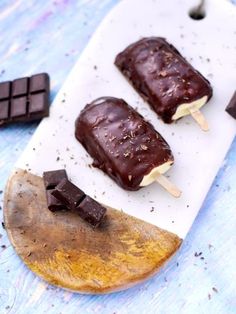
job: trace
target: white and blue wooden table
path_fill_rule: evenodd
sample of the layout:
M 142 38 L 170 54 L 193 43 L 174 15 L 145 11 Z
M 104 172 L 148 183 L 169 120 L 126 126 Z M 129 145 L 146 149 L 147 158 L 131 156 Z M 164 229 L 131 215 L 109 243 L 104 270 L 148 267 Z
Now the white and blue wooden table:
M 10 313 L 24 314 L 59 313 L 88 313 L 117 314 L 130 313 L 158 313 L 163 314 L 188 313 L 227 314 L 236 313 L 236 273 L 235 269 L 236 257 L 236 234 L 235 230 L 236 224 L 235 214 L 236 206 L 236 139 L 232 145 L 205 201 L 203 207 L 181 249 L 177 255 L 157 276 L 141 285 L 126 291 L 102 296 L 93 296 L 76 294 L 51 286 L 44 282 L 27 269 L 15 253 L 9 242 L 5 231 L 0 225 L 0 314 Z M 119 0 L 50 0 L 46 1 L 26 0 L 0 0 L 0 81 L 9 80 L 43 71 L 50 73 L 52 85 L 51 97 L 53 99 L 97 26 L 105 15 Z M 36 123 L 7 126 L 0 129 L 0 191 L 2 191 L 15 162 L 20 155 L 37 127 Z M 2 221 L 2 203 L 3 193 L 0 192 L 0 221 Z

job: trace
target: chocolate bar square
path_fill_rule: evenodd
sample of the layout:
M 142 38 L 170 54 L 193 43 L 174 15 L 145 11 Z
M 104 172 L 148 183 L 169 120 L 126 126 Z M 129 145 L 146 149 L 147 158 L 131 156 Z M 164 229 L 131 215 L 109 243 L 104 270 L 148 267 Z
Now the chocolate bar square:
M 34 93 L 36 92 L 43 91 L 47 90 L 49 83 L 49 76 L 45 73 L 41 73 L 39 74 L 33 75 L 30 79 L 30 93 Z
M 11 104 L 11 111 L 10 113 L 12 118 L 19 117 L 26 115 L 27 111 L 27 98 L 25 97 L 20 97 L 18 98 L 13 98 Z
M 39 93 L 37 94 L 32 94 L 30 97 L 29 108 L 29 112 L 30 114 L 44 112 L 42 111 L 47 110 L 47 97 L 46 93 Z
M 0 104 L 0 121 L 1 119 L 4 120 L 8 118 L 9 105 L 9 101 L 7 100 L 3 101 L 1 101 Z
M 7 81 L 7 82 L 0 83 L 0 100 L 4 100 L 9 98 L 10 96 L 10 94 L 11 82 Z M 0 118 L 1 120 L 1 116 Z
M 27 95 L 28 85 L 28 78 L 19 78 L 21 79 L 17 79 L 12 82 L 12 95 L 13 97 L 20 96 L 24 95 L 25 96 Z

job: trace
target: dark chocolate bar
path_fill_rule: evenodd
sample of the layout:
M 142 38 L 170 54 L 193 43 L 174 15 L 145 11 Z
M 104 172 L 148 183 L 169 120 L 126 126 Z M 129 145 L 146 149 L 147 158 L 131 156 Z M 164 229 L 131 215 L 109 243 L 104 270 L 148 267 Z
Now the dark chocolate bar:
M 94 101 L 82 110 L 76 122 L 75 136 L 85 148 L 94 160 L 93 165 L 104 171 L 122 187 L 128 190 L 137 190 L 142 186 L 144 177 L 148 175 L 153 169 L 165 165 L 162 169 L 159 168 L 162 173 L 168 170 L 173 163 L 174 159 L 169 146 L 160 134 L 156 131 L 152 125 L 148 122 L 123 100 L 111 97 L 103 97 Z
M 53 192 L 55 188 L 63 179 L 67 179 L 67 175 L 65 170 L 63 169 L 59 169 L 61 170 L 50 171 L 44 172 L 43 175 L 44 184 L 45 186 L 47 199 L 48 209 L 54 212 L 55 211 L 62 210 L 66 209 L 66 205 L 60 201 L 52 195 L 52 190 Z
M 227 114 L 230 114 L 235 120 L 236 118 L 236 91 L 235 91 L 230 101 L 225 110 L 227 110 L 225 111 L 229 113 Z
M 3 125 L 15 122 L 26 122 L 41 119 L 49 115 L 49 77 L 47 73 L 42 73 L 28 77 L 17 79 L 13 81 L 4 82 L 0 83 L 0 125 Z
M 209 82 L 195 69 L 185 60 L 175 47 L 168 43 L 164 38 L 155 37 L 145 38 L 129 46 L 122 52 L 118 54 L 115 60 L 115 64 L 129 81 L 140 95 L 149 103 L 152 108 L 161 118 L 165 123 L 170 123 L 179 118 L 190 113 L 188 109 L 184 109 L 182 105 L 189 104 L 199 100 L 198 108 L 198 109 L 208 101 L 212 95 L 212 89 Z
M 97 227 L 102 221 L 106 212 L 106 208 L 104 207 L 99 203 L 95 201 L 95 200 L 88 196 L 86 196 L 79 205 L 76 209 L 80 217 L 95 227 Z
M 72 210 L 79 205 L 79 204 L 85 196 L 84 192 L 81 190 L 67 179 L 62 179 L 52 192 L 52 195 L 55 197 L 63 203 Z

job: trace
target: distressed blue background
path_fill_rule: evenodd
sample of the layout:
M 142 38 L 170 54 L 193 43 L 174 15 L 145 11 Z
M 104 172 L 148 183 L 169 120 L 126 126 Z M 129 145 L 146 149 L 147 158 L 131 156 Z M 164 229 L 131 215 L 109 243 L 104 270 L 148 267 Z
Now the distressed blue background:
M 180 251 L 161 273 L 145 283 L 128 291 L 102 296 L 87 296 L 71 293 L 48 285 L 36 277 L 23 264 L 13 250 L 7 238 L 5 230 L 0 226 L 0 314 L 11 313 L 23 314 L 42 313 L 58 314 L 63 313 L 101 313 L 105 314 L 138 313 L 159 313 L 163 314 L 176 313 L 212 313 L 217 314 L 236 313 L 236 273 L 235 269 L 236 261 L 236 223 L 235 218 L 236 200 L 236 140 L 235 140 L 215 181 L 210 191 L 202 209 Z M 49 0 L 45 1 L 27 0 L 0 0 L 0 81 L 12 79 L 46 70 L 50 74 L 52 83 L 52 100 L 62 85 L 67 75 L 81 53 L 96 27 L 109 10 L 119 1 L 117 0 Z M 14 125 L 6 127 L 0 129 L 0 190 L 3 190 L 7 179 L 15 162 L 25 147 L 37 126 L 36 122 L 25 125 Z M 1 208 L 3 194 L 0 194 Z M 2 212 L 0 208 L 0 220 L 2 220 Z

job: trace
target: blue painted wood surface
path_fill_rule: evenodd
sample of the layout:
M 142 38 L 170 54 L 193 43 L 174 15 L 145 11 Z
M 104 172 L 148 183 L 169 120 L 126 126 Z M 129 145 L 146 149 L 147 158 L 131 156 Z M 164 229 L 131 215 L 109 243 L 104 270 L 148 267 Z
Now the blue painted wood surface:
M 189 313 L 226 314 L 236 313 L 236 275 L 235 268 L 236 258 L 235 205 L 236 193 L 236 140 L 235 140 L 199 214 L 190 232 L 177 256 L 154 278 L 139 286 L 126 291 L 104 296 L 88 296 L 75 294 L 51 286 L 39 279 L 27 269 L 15 253 L 9 242 L 5 231 L 0 225 L 0 314 L 11 313 L 23 314 L 42 313 L 58 314 L 63 313 L 100 313 L 104 314 L 143 313 Z M 0 0 L 0 80 L 2 81 L 36 73 L 42 71 L 46 71 L 50 74 L 52 82 L 52 99 L 53 99 L 91 36 L 96 27 L 108 11 L 119 1 L 117 0 L 50 0 L 46 1 L 28 0 Z M 0 129 L 0 190 L 3 190 L 7 179 L 15 162 L 25 147 L 37 126 L 36 122 L 25 125 L 14 125 L 6 127 Z M 2 212 L 0 208 L 0 221 L 2 221 Z M 3 192 L 0 196 L 1 208 Z

